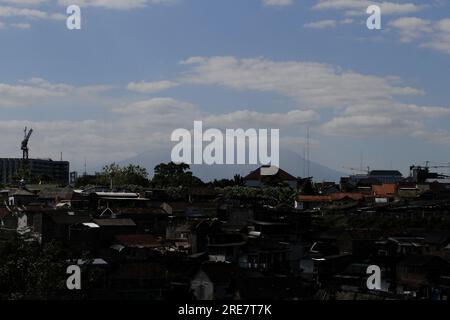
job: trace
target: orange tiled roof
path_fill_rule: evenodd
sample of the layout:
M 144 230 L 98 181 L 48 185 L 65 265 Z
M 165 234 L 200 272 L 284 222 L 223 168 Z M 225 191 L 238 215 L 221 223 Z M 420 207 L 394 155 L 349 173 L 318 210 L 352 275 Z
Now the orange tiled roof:
M 375 196 L 381 196 L 383 197 L 392 196 L 396 194 L 397 194 L 397 185 L 395 184 L 384 184 L 380 185 L 373 185 L 372 187 L 372 191 Z

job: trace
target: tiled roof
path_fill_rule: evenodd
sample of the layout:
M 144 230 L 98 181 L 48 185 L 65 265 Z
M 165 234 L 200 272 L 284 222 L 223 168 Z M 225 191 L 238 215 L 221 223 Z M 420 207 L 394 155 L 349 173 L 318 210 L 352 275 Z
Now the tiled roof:
M 277 173 L 277 174 L 273 176 L 283 181 L 296 181 L 297 179 L 293 176 L 282 169 L 280 167 Z M 257 169 L 251 172 L 251 173 L 244 177 L 245 180 L 261 180 L 261 177 L 265 177 L 261 175 L 261 168 L 264 168 L 262 167 L 261 167 Z
M 372 186 L 372 190 L 375 196 L 391 196 L 397 194 L 397 185 L 395 184 L 383 184 L 381 185 L 374 185 Z

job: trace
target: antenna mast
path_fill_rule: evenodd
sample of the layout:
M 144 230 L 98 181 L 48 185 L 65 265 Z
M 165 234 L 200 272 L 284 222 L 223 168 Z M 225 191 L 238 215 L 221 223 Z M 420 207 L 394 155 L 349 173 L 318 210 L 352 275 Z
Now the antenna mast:
M 307 177 L 310 177 L 310 129 L 308 125 L 307 130 L 307 153 L 306 157 L 307 165 Z

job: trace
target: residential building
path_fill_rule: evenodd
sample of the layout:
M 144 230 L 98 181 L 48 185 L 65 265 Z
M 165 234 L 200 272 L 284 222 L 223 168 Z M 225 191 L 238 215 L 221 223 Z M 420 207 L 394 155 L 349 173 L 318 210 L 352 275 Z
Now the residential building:
M 266 166 L 262 166 L 248 174 L 248 175 L 244 177 L 246 187 L 263 187 L 269 185 L 281 184 L 285 184 L 292 188 L 297 188 L 297 178 L 296 178 L 282 169 L 280 167 L 275 175 L 262 175 L 260 170 Z

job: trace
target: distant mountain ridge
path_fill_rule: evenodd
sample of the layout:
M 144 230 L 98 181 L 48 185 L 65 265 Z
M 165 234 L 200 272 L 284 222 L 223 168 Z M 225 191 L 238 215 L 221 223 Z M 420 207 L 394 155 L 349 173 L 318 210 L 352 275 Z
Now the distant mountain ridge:
M 216 179 L 231 178 L 236 174 L 243 176 L 248 174 L 259 167 L 259 165 L 203 165 L 191 165 L 191 169 L 194 174 L 206 182 Z M 155 166 L 161 163 L 165 163 L 170 162 L 171 149 L 158 148 L 144 152 L 136 156 L 119 162 L 118 164 L 122 166 L 130 164 L 139 165 L 146 168 L 151 176 L 153 176 L 153 171 Z M 293 151 L 285 149 L 280 149 L 280 167 L 294 176 L 304 177 L 305 159 Z M 310 161 L 310 176 L 313 176 L 315 181 L 333 181 L 338 182 L 341 176 L 345 176 L 345 174 L 329 168 L 313 161 Z

